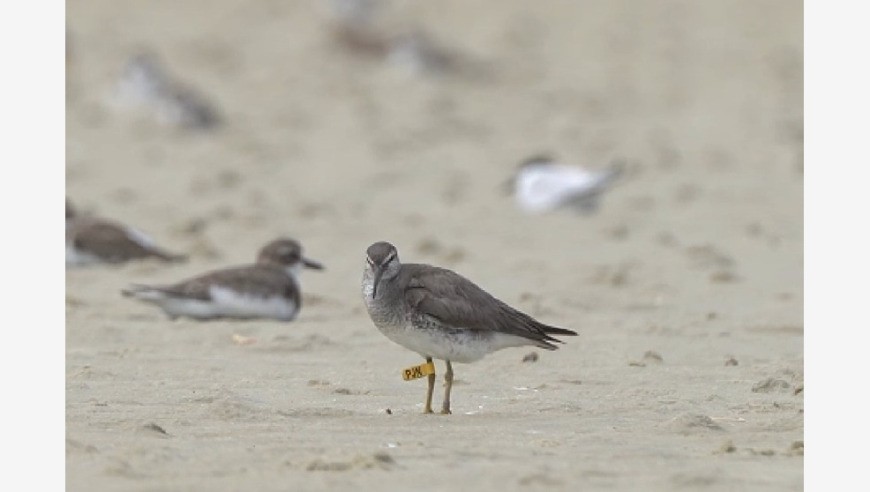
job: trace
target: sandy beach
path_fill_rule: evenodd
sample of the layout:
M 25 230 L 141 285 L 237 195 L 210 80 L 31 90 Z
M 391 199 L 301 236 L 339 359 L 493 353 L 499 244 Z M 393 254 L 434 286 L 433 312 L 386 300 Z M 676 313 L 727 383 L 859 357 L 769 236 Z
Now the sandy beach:
M 372 32 L 422 31 L 461 61 L 438 72 L 419 71 L 378 51 L 358 51 L 340 41 L 328 2 L 239 1 L 67 1 L 66 195 L 81 209 L 136 226 L 167 248 L 191 256 L 183 265 L 144 261 L 66 270 L 66 483 L 68 491 L 121 490 L 533 490 L 802 490 L 804 483 L 803 25 L 802 2 L 502 1 L 387 2 Z M 425 380 L 402 381 L 401 369 L 422 363 L 420 356 L 389 341 L 372 325 L 360 295 L 366 247 L 379 239 L 395 243 L 403 261 L 439 265 L 458 271 L 500 299 L 546 323 L 578 331 L 557 351 L 513 347 L 471 364 L 456 364 L 452 416 L 422 414 Z M 157 308 L 120 296 L 129 283 L 168 283 L 218 268 L 252 262 L 262 244 L 281 236 L 295 237 L 326 270 L 302 273 L 303 307 L 295 322 L 170 320 Z M 523 158 L 542 152 L 593 170 L 624 159 L 628 169 L 591 216 L 565 210 L 531 216 L 518 209 L 503 187 Z M 216 128 L 193 130 L 166 123 L 148 109 L 117 105 L 117 84 L 128 58 L 142 48 L 157 55 L 168 71 L 215 105 L 222 121 Z

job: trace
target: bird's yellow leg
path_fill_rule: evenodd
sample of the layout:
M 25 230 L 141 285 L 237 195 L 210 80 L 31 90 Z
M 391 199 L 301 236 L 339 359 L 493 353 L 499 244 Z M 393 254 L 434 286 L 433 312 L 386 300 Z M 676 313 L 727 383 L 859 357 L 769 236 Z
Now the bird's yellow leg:
M 441 414 L 451 414 L 450 405 L 450 395 L 452 387 L 454 373 L 452 367 L 450 360 L 446 360 L 445 385 L 445 392 L 442 407 Z
M 428 387 L 425 402 L 424 413 L 434 413 L 431 406 L 432 399 L 434 388 L 435 381 L 436 377 L 434 373 L 428 375 Z M 432 363 L 432 358 L 427 356 L 426 362 L 430 364 Z

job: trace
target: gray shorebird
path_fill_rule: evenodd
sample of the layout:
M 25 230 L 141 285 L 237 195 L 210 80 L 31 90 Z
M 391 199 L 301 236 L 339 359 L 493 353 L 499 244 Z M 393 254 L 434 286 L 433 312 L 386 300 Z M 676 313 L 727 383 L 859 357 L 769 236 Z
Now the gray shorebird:
M 591 171 L 580 167 L 561 164 L 548 155 L 540 154 L 525 159 L 520 165 L 509 185 L 518 206 L 527 213 L 541 213 L 560 208 L 570 208 L 587 214 L 596 210 L 601 196 L 624 172 L 624 163 L 616 161 L 609 168 L 599 171 Z
M 116 90 L 116 101 L 122 105 L 136 107 L 150 108 L 159 119 L 168 124 L 190 129 L 203 130 L 213 129 L 221 124 L 221 117 L 215 105 L 200 92 L 188 84 L 179 81 L 169 74 L 155 54 L 147 51 L 141 51 L 133 55 L 126 64 Z
M 78 213 L 68 199 L 66 205 L 66 265 L 77 266 L 104 263 L 115 264 L 135 260 L 152 258 L 167 262 L 186 261 L 186 256 L 169 252 L 157 246 L 152 239 L 141 232 L 117 222 L 92 215 Z
M 490 353 L 504 348 L 531 345 L 548 350 L 558 349 L 554 343 L 563 343 L 551 335 L 574 336 L 577 332 L 544 324 L 500 301 L 466 278 L 450 270 L 424 264 L 401 264 L 397 250 L 391 243 L 380 241 L 368 247 L 362 285 L 363 298 L 369 314 L 376 327 L 390 340 L 419 354 L 430 364 L 433 358 L 444 360 L 446 364 L 444 397 L 441 413 L 450 414 L 450 396 L 453 380 L 452 362 L 468 363 L 476 361 Z M 424 413 L 432 413 L 431 405 L 435 375 L 429 374 Z
M 332 13 L 331 28 L 333 37 L 339 46 L 349 52 L 375 60 L 386 62 L 415 76 L 446 75 L 457 75 L 469 78 L 489 78 L 493 72 L 491 64 L 446 46 L 436 40 L 420 27 L 383 22 L 380 14 L 383 9 L 382 2 L 374 0 L 334 0 L 330 2 Z
M 324 267 L 319 263 L 303 257 L 301 245 L 293 239 L 281 238 L 273 241 L 261 248 L 255 264 L 212 271 L 174 284 L 157 286 L 135 285 L 121 291 L 122 295 L 157 305 L 171 318 L 185 316 L 200 320 L 220 318 L 241 319 L 266 318 L 288 321 L 295 319 L 301 307 L 301 295 L 298 276 L 304 268 L 320 270 Z

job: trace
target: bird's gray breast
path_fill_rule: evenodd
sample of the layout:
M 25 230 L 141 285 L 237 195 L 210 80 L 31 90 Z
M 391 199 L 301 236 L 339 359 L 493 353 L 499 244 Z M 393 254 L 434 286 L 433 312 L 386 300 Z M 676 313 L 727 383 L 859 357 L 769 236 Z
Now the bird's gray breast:
M 367 271 L 363 278 L 362 285 L 363 298 L 370 317 L 374 323 L 381 331 L 385 333 L 392 327 L 404 326 L 406 323 L 406 312 L 404 308 L 404 300 L 400 295 L 388 282 L 382 280 L 376 293 L 376 298 L 374 295 L 373 276 Z

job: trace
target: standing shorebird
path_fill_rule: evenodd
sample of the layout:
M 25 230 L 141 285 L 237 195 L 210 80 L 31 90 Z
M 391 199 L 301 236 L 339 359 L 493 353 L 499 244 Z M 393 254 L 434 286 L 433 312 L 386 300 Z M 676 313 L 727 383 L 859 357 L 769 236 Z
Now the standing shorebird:
M 149 237 L 137 230 L 117 222 L 92 215 L 78 213 L 68 199 L 66 205 L 66 265 L 77 266 L 104 263 L 116 264 L 134 260 L 152 258 L 167 262 L 177 262 L 186 260 L 186 256 L 169 252 L 158 247 Z
M 421 355 L 431 364 L 433 358 L 444 360 L 446 364 L 445 381 L 446 386 L 441 413 L 450 414 L 450 396 L 453 380 L 452 362 L 469 363 L 480 359 L 489 353 L 505 348 L 532 345 L 549 350 L 558 349 L 552 342 L 563 343 L 550 335 L 578 335 L 573 331 L 543 324 L 497 299 L 467 279 L 448 269 L 422 264 L 401 264 L 397 250 L 391 243 L 381 241 L 371 245 L 368 249 L 362 284 L 363 297 L 369 314 L 376 327 L 390 340 Z M 429 375 L 424 413 L 432 413 L 431 403 L 435 379 L 434 373 Z
M 523 161 L 509 184 L 517 205 L 526 213 L 541 213 L 560 208 L 572 208 L 578 212 L 589 213 L 596 210 L 601 196 L 624 173 L 624 163 L 615 162 L 610 168 L 599 171 L 592 171 L 579 167 L 559 163 L 547 155 L 536 155 Z
M 301 245 L 293 239 L 275 239 L 260 250 L 255 264 L 212 271 L 196 277 L 170 285 L 158 286 L 134 285 L 122 291 L 122 295 L 158 305 L 172 318 L 186 316 L 197 319 L 232 318 L 239 319 L 268 318 L 286 321 L 295 319 L 301 307 L 301 293 L 297 277 L 303 268 L 324 269 L 321 264 L 303 257 Z

